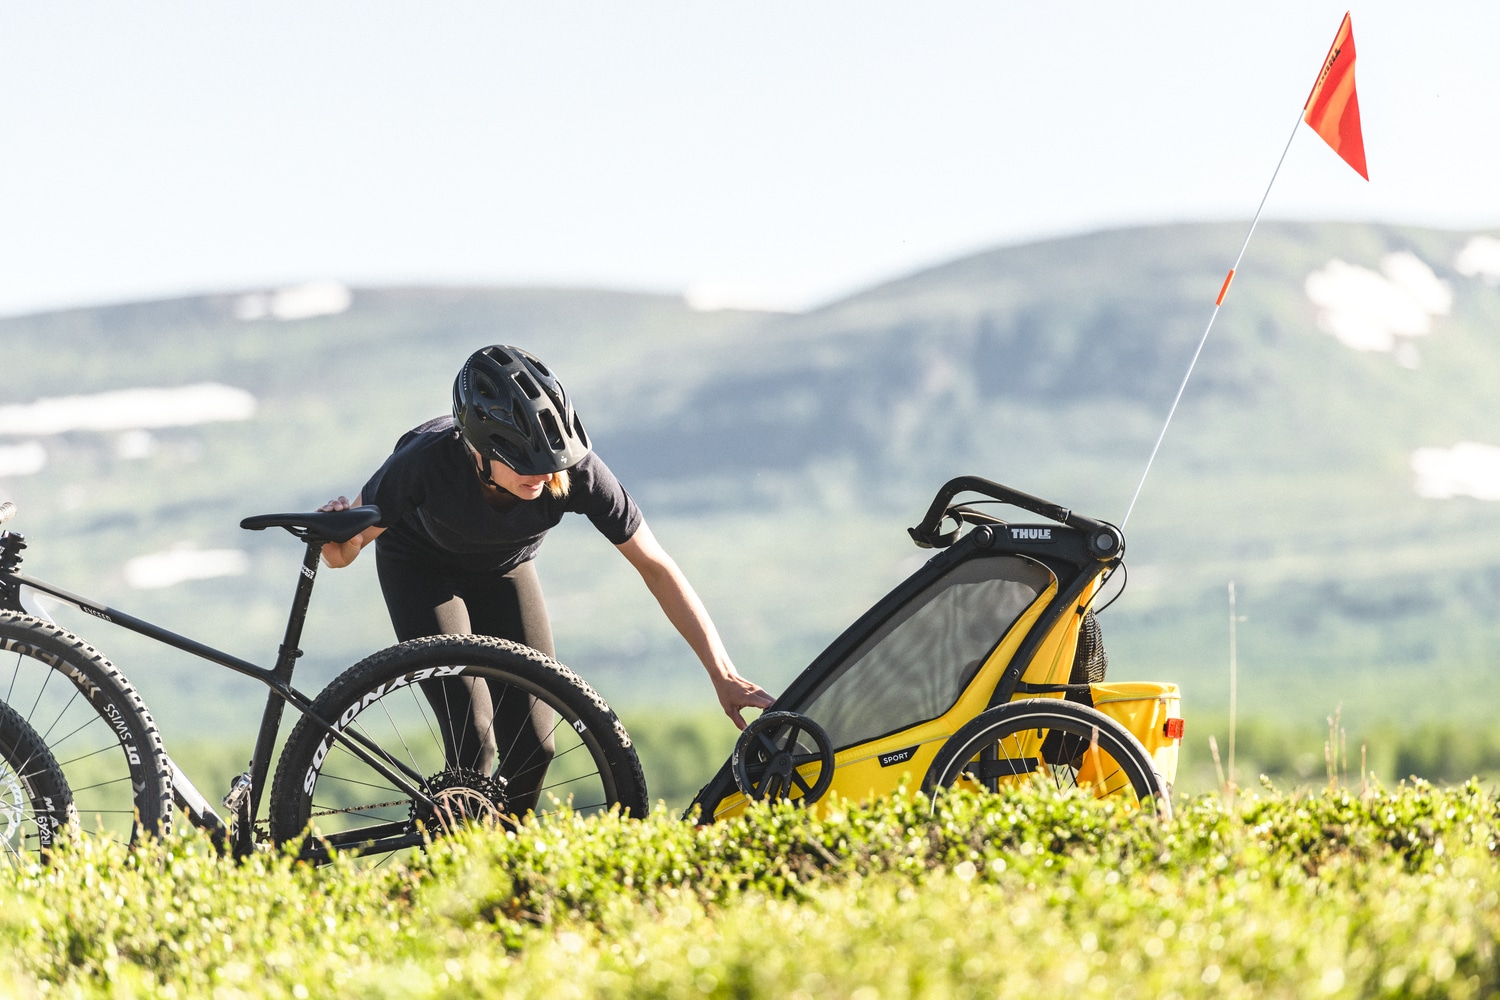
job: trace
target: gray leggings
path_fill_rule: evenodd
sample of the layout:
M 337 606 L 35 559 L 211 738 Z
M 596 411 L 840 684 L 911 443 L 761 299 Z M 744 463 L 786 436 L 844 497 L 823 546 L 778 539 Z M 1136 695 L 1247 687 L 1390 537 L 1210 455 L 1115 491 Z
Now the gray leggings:
M 464 573 L 437 569 L 427 564 L 384 556 L 377 545 L 377 569 L 382 591 L 397 636 L 401 641 L 439 634 L 479 634 L 514 640 L 552 656 L 554 651 L 550 622 L 534 565 L 529 561 L 506 573 Z M 518 815 L 535 808 L 554 750 L 552 732 L 556 721 L 552 710 L 526 693 L 501 683 L 470 678 L 452 678 L 420 684 L 439 721 L 448 768 L 460 767 L 506 778 L 510 809 Z

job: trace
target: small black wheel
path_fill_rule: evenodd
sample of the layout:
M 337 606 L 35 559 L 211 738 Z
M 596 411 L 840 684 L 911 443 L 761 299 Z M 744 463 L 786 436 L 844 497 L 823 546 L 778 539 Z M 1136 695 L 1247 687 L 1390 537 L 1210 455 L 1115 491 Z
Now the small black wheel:
M 805 805 L 819 801 L 833 781 L 834 753 L 831 741 L 824 729 L 807 717 L 794 712 L 768 712 L 751 722 L 738 739 L 732 758 L 732 768 L 737 787 L 746 796 L 757 801 L 791 799 Z
M 1121 797 L 1164 819 L 1171 816 L 1170 792 L 1149 754 L 1136 737 L 1117 722 L 1094 708 L 1058 699 L 1038 698 L 1006 703 L 984 711 L 958 730 L 938 751 L 921 786 L 930 797 L 943 788 L 964 787 L 994 791 L 1006 784 L 1034 782 L 1058 789 L 1087 788 L 1098 798 Z
M 608 705 L 575 673 L 534 649 L 490 636 L 447 636 L 411 640 L 374 654 L 342 673 L 315 700 L 312 711 L 355 745 L 337 740 L 311 718 L 302 717 L 291 733 L 277 767 L 270 795 L 270 835 L 280 845 L 312 829 L 301 850 L 312 861 L 326 860 L 330 849 L 365 856 L 413 849 L 463 823 L 510 822 L 516 817 L 563 807 L 585 814 L 618 808 L 627 815 L 644 816 L 649 810 L 644 776 L 627 732 Z
M 39 735 L 14 709 L 0 701 L 0 848 L 5 863 L 23 865 L 35 860 L 46 861 L 55 842 L 77 819 L 70 790 L 61 770 Z
M 49 622 L 17 612 L 0 610 L 0 700 L 11 706 L 46 745 L 67 779 L 83 830 L 133 842 L 143 832 L 166 832 L 170 827 L 172 807 L 172 772 L 157 728 L 138 692 L 115 666 L 83 640 Z

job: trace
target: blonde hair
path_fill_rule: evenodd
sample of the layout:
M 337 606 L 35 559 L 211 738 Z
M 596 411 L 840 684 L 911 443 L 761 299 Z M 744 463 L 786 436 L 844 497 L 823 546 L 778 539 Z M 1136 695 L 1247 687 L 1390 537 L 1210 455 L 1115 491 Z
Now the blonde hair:
M 547 482 L 546 487 L 551 496 L 557 499 L 563 499 L 568 495 L 571 487 L 571 479 L 569 470 L 564 469 L 552 474 Z M 466 439 L 462 439 L 464 445 L 472 456 L 482 461 L 487 461 L 486 457 Z

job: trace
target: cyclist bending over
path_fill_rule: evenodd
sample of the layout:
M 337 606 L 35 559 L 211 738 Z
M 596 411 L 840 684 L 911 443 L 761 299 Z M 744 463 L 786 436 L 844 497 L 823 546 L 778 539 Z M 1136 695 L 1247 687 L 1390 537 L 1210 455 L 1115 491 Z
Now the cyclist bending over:
M 382 520 L 346 542 L 325 544 L 321 555 L 329 567 L 347 567 L 365 546 L 376 541 L 377 575 L 399 640 L 442 634 L 477 633 L 510 639 L 554 656 L 550 623 L 533 561 L 547 531 L 569 512 L 585 514 L 639 572 L 666 615 L 705 666 L 724 712 L 743 729 L 742 709 L 769 707 L 772 696 L 737 672 L 706 610 L 680 569 L 654 537 L 635 502 L 595 453 L 562 385 L 539 359 L 514 347 L 496 344 L 472 354 L 454 381 L 452 416 L 437 417 L 406 433 L 352 503 L 342 495 L 319 510 L 340 510 L 366 503 L 379 505 Z M 421 682 L 440 722 L 448 767 L 472 768 L 488 776 L 505 763 L 509 805 L 518 816 L 535 807 L 552 751 L 552 711 L 523 692 L 466 678 Z

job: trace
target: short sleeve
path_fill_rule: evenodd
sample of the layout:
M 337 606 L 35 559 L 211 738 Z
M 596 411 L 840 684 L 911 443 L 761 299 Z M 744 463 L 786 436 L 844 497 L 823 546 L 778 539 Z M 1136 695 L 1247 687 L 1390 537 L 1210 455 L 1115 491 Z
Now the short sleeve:
M 644 519 L 641 510 L 628 492 L 596 453 L 591 453 L 570 471 L 571 484 L 568 499 L 568 510 L 586 515 L 601 534 L 613 544 L 620 545 L 628 541 L 639 528 Z
M 389 528 L 418 507 L 424 500 L 428 476 L 425 472 L 427 461 L 427 449 L 420 447 L 424 442 L 423 433 L 427 428 L 426 424 L 403 435 L 398 441 L 392 453 L 366 483 L 360 494 L 363 503 L 378 506 L 381 512 L 380 527 Z

